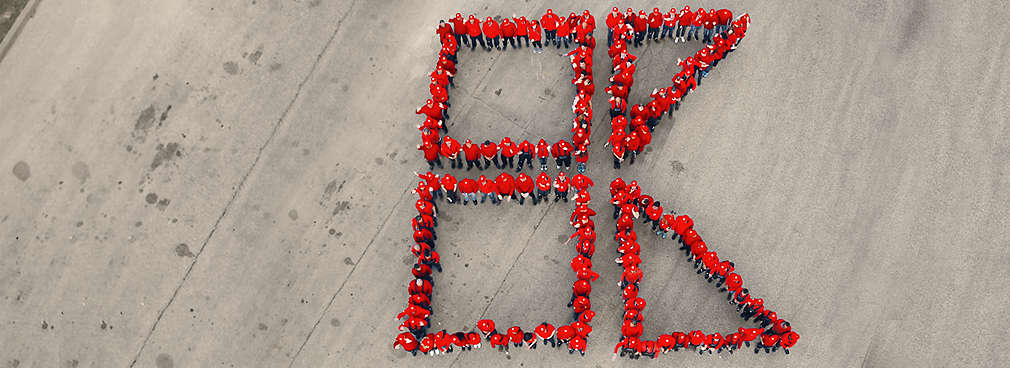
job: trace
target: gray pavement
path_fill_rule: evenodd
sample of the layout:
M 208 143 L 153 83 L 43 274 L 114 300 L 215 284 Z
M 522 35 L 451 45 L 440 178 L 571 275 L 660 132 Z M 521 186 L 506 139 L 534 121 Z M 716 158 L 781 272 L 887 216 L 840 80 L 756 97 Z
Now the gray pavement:
M 426 359 L 388 349 L 406 296 L 413 171 L 426 168 L 417 151 L 414 108 L 424 100 L 437 43 L 432 31 L 440 18 L 456 13 L 541 15 L 545 8 L 593 10 L 600 28 L 611 3 L 517 3 L 334 1 L 99 1 L 84 3 L 43 1 L 0 65 L 0 323 L 0 363 L 12 367 L 65 367 L 590 366 L 685 364 L 689 366 L 1006 366 L 1010 268 L 1008 79 L 1010 18 L 1004 2 L 948 3 L 932 1 L 701 2 L 696 4 L 750 12 L 754 21 L 745 41 L 656 132 L 651 150 L 619 175 L 635 179 L 669 206 L 690 213 L 709 246 L 735 261 L 747 284 L 803 335 L 793 354 L 704 356 L 671 353 L 655 361 L 610 361 L 619 326 L 618 266 L 607 261 L 612 248 L 605 187 L 615 175 L 602 144 L 610 127 L 597 123 L 589 168 L 601 234 L 593 301 L 597 315 L 586 358 L 545 350 L 501 355 L 491 349 Z M 436 328 L 463 329 L 482 316 L 523 326 L 565 319 L 571 250 L 557 244 L 567 234 L 570 205 L 443 208 L 439 245 L 445 267 L 434 296 Z M 452 136 L 533 138 L 565 136 L 571 100 L 568 71 L 555 50 L 532 56 L 525 50 L 505 53 L 463 52 L 453 100 Z M 644 240 L 647 335 L 693 328 L 729 330 L 742 323 L 663 241 Z M 641 102 L 652 87 L 668 83 L 674 62 L 699 46 L 665 43 L 636 50 L 642 58 L 631 100 Z M 601 77 L 607 68 L 602 41 L 595 62 Z M 602 86 L 597 86 L 597 116 L 605 115 Z M 633 1 L 619 6 L 652 7 L 653 2 Z

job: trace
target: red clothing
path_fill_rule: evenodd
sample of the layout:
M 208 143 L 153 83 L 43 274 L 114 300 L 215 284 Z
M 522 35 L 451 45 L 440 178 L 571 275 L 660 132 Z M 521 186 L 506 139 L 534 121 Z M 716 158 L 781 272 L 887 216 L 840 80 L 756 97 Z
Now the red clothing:
M 534 181 L 531 177 L 524 173 L 520 173 L 516 178 L 515 182 L 516 188 L 519 192 L 524 193 L 532 193 L 534 186 Z
M 695 13 L 689 10 L 685 10 L 681 15 L 680 17 L 679 24 L 681 26 L 691 26 L 695 17 Z
M 613 11 L 607 14 L 606 23 L 607 27 L 612 29 L 616 27 L 620 21 L 624 19 L 624 15 L 618 11 Z
M 647 19 L 649 28 L 660 28 L 663 24 L 663 14 L 656 9 L 651 13 L 650 13 Z
M 644 328 L 643 324 L 637 323 L 630 321 L 626 320 L 621 328 L 622 335 L 625 337 L 633 337 L 637 338 L 641 336 L 643 332 Z
M 514 178 L 510 174 L 503 172 L 495 180 L 496 185 L 499 194 L 503 196 L 509 196 L 514 193 L 515 183 Z
M 504 37 L 514 37 L 517 32 L 517 28 L 516 24 L 511 22 L 507 17 L 501 23 L 500 27 L 501 35 Z
M 551 184 L 552 182 L 550 176 L 545 173 L 541 172 L 538 176 L 536 180 L 536 185 L 539 190 L 544 191 L 549 191 L 551 188 Z
M 645 213 L 650 220 L 656 221 L 660 220 L 663 214 L 663 210 L 662 206 L 650 206 L 645 209 Z
M 463 144 L 461 147 L 464 153 L 466 161 L 471 161 L 479 159 L 481 150 L 479 146 L 471 143 L 472 144 Z
M 541 139 L 536 146 L 536 157 L 541 158 L 547 158 L 550 154 L 550 148 L 548 144 L 547 144 L 545 140 Z
M 459 189 L 461 193 L 474 193 L 478 190 L 478 186 L 476 181 L 472 179 L 468 178 L 464 178 L 463 180 L 459 182 Z
M 732 12 L 727 9 L 720 9 L 716 11 L 717 22 L 721 25 L 725 25 L 729 24 L 732 20 Z
M 445 137 L 441 146 L 440 150 L 442 155 L 450 159 L 454 159 L 462 149 L 459 143 L 455 140 L 450 137 Z
M 488 38 L 492 38 L 499 37 L 501 34 L 500 28 L 497 22 L 492 19 L 493 18 L 488 17 L 483 23 L 482 27 L 483 35 Z
M 540 23 L 544 29 L 552 31 L 557 29 L 559 25 L 560 18 L 549 9 L 547 13 L 542 16 L 540 20 Z
M 476 37 L 482 34 L 480 21 L 475 18 L 471 16 L 466 24 L 466 29 L 468 34 L 472 37 Z
M 499 144 L 501 152 L 503 157 L 513 157 L 519 152 L 518 148 L 515 143 L 513 143 L 507 136 Z
M 482 174 L 477 181 L 479 189 L 483 194 L 493 194 L 497 192 L 496 184 L 493 180 L 489 180 Z
M 498 149 L 495 143 L 491 142 L 486 143 L 482 144 L 480 149 L 482 154 L 486 159 L 490 159 L 497 156 Z
M 561 192 L 567 192 L 569 185 L 569 179 L 561 173 L 559 173 L 558 177 L 555 178 L 554 185 L 555 189 Z
M 557 335 L 558 339 L 562 341 L 566 341 L 576 336 L 576 329 L 569 325 L 565 325 L 557 328 Z
M 456 178 L 449 174 L 444 174 L 441 179 L 441 183 L 443 188 L 448 191 L 452 191 L 456 190 L 457 182 Z
M 648 20 L 644 13 L 640 13 L 639 15 L 635 16 L 632 20 L 632 24 L 635 32 L 641 32 L 646 30 L 648 25 Z
M 458 35 L 462 35 L 466 34 L 467 29 L 466 28 L 465 22 L 461 14 L 457 13 L 456 17 L 450 19 L 454 33 L 454 34 Z
M 542 29 L 540 24 L 531 22 L 528 27 L 528 31 L 529 37 L 531 41 L 540 41 L 542 38 Z
M 523 16 L 518 18 L 513 18 L 514 23 L 516 27 L 516 36 L 528 36 L 528 28 L 530 25 L 528 21 Z
M 426 142 L 425 144 L 419 145 L 418 150 L 422 151 L 426 161 L 432 161 L 437 160 L 440 152 L 439 146 Z

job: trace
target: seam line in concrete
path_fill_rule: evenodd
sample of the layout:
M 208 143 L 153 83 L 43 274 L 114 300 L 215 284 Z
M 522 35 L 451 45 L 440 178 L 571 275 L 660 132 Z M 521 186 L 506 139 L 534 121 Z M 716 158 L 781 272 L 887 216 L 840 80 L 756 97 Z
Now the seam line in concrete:
M 377 229 L 375 234 L 366 246 L 345 278 L 322 311 L 318 319 L 308 333 L 289 364 L 289 368 L 293 366 L 303 349 L 307 344 L 316 329 L 328 312 L 337 295 L 339 295 L 353 274 L 363 258 L 378 237 L 382 232 L 392 215 L 402 202 L 405 195 L 411 191 L 409 190 L 402 192 L 401 196 L 391 209 L 381 224 Z
M 167 303 L 159 312 L 156 319 L 135 356 L 129 365 L 130 368 L 134 367 L 142 354 L 154 332 L 158 326 L 168 308 L 172 305 L 182 287 L 183 287 L 207 245 L 215 234 L 218 227 L 244 187 L 249 177 L 259 162 L 264 151 L 273 141 L 281 125 L 287 117 L 300 96 L 302 89 L 314 74 L 323 56 L 332 44 L 344 21 L 354 7 L 355 1 L 337 24 L 336 28 L 323 48 L 318 54 L 309 71 L 297 87 L 296 92 L 273 127 L 271 132 L 266 141 L 261 145 L 253 162 L 240 181 L 224 209 L 217 219 L 208 235 L 202 243 L 193 261 L 188 267 L 186 272 Z
M 525 243 L 523 248 L 513 261 L 495 292 L 489 300 L 486 306 L 477 320 L 483 319 L 491 305 L 492 305 L 495 299 L 502 289 L 509 276 L 527 249 L 534 235 L 537 231 L 546 217 L 547 213 L 552 209 L 557 202 L 551 202 L 535 226 L 530 236 Z M 462 354 L 457 354 L 453 361 L 449 366 L 451 368 L 455 365 Z

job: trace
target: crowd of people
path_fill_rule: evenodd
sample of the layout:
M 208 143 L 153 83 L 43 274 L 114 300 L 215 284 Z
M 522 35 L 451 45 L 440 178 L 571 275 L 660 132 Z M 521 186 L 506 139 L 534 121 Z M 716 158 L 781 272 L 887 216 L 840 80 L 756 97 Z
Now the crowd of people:
M 499 171 L 506 166 L 522 171 L 525 163 L 533 167 L 533 157 L 538 158 L 540 170 L 546 171 L 548 158 L 554 157 L 557 169 L 569 170 L 573 155 L 579 172 L 584 172 L 588 156 L 589 137 L 591 132 L 592 110 L 591 98 L 595 90 L 592 69 L 592 59 L 595 42 L 593 35 L 595 20 L 588 10 L 579 15 L 573 12 L 565 19 L 549 9 L 539 20 L 522 17 L 504 17 L 500 22 L 489 16 L 482 22 L 472 14 L 466 21 L 460 12 L 448 22 L 441 20 L 436 31 L 441 44 L 434 70 L 430 75 L 429 91 L 431 96 L 424 104 L 416 109 L 416 114 L 423 115 L 425 120 L 417 126 L 421 133 L 421 143 L 416 148 L 421 151 L 431 170 L 437 166 L 443 169 L 442 158 L 449 160 L 451 168 L 463 168 L 465 160 L 467 171 L 475 167 L 479 170 L 489 169 L 492 162 Z M 572 107 L 573 117 L 570 140 L 563 139 L 553 142 L 543 139 L 536 143 L 526 140 L 513 142 L 509 136 L 499 140 L 458 140 L 448 136 L 448 110 L 451 106 L 448 89 L 454 85 L 460 45 L 470 46 L 472 51 L 479 45 L 489 51 L 493 48 L 504 50 L 510 45 L 515 49 L 522 47 L 523 41 L 529 48 L 531 40 L 534 51 L 542 50 L 542 38 L 551 46 L 568 48 L 570 42 L 576 46 L 567 53 L 574 74 L 571 82 L 576 89 Z M 514 162 L 518 156 L 518 168 Z
M 577 351 L 584 356 L 588 336 L 592 330 L 590 324 L 594 316 L 590 302 L 591 283 L 600 276 L 592 270 L 591 258 L 595 250 L 595 225 L 592 218 L 597 213 L 588 207 L 591 199 L 587 190 L 595 184 L 581 172 L 568 179 L 562 171 L 555 179 L 542 172 L 535 181 L 523 172 L 514 178 L 504 171 L 492 181 L 482 175 L 477 179 L 465 178 L 458 180 L 450 174 L 437 175 L 431 172 L 416 175 L 421 179 L 413 192 L 417 197 L 415 208 L 419 213 L 412 219 L 413 241 L 410 251 L 417 258 L 411 270 L 414 279 L 408 284 L 408 305 L 394 320 L 401 321 L 399 333 L 393 343 L 393 350 L 401 348 L 415 355 L 419 353 L 433 355 L 452 352 L 454 348 L 468 350 L 480 347 L 484 338 L 494 347 L 507 352 L 510 344 L 514 347 L 527 346 L 530 350 L 549 343 L 553 347 L 568 346 L 570 355 Z M 555 195 L 554 202 L 561 200 L 568 202 L 568 190 L 576 190 L 575 207 L 570 218 L 570 224 L 574 230 L 568 241 L 576 240 L 576 255 L 570 264 L 577 278 L 572 287 L 572 296 L 568 305 L 573 310 L 573 322 L 556 327 L 546 322 L 525 333 L 519 326 L 512 326 L 502 333 L 497 332 L 493 320 L 485 319 L 477 323 L 478 332 L 429 332 L 433 283 L 432 270 L 442 271 L 439 255 L 435 249 L 438 209 L 436 201 L 444 198 L 448 203 L 469 202 L 477 203 L 476 192 L 482 192 L 481 204 L 489 197 L 494 204 L 516 200 L 521 206 L 528 197 L 535 204 L 547 200 L 552 187 Z
M 604 90 L 610 95 L 609 102 L 612 132 L 605 145 L 611 148 L 614 169 L 618 169 L 626 159 L 633 165 L 636 158 L 652 140 L 651 133 L 665 113 L 668 118 L 673 111 L 679 109 L 680 103 L 723 58 L 735 49 L 745 34 L 750 21 L 749 15 L 745 14 L 734 20 L 732 13 L 728 9 L 692 10 L 688 5 L 679 11 L 673 8 L 664 14 L 655 7 L 650 15 L 641 10 L 636 14 L 631 7 L 624 14 L 615 7 L 607 16 L 609 56 L 612 62 L 610 85 Z M 682 69 L 672 78 L 672 86 L 654 89 L 650 95 L 652 100 L 644 105 L 638 104 L 629 107 L 627 100 L 633 83 L 637 57 L 630 52 L 629 47 L 640 47 L 644 40 L 655 42 L 670 37 L 676 42 L 691 40 L 692 36 L 707 45 L 693 55 L 677 62 Z M 703 36 L 699 39 L 697 34 L 700 29 L 704 29 Z
M 750 294 L 739 274 L 735 273 L 735 263 L 719 257 L 717 253 L 708 249 L 705 243 L 694 228 L 693 220 L 686 214 L 678 214 L 673 211 L 665 212 L 661 203 L 643 192 L 637 181 L 626 182 L 619 177 L 610 183 L 611 202 L 614 206 L 613 216 L 616 220 L 615 240 L 619 243 L 616 262 L 624 268 L 619 282 L 625 307 L 620 340 L 614 350 L 614 354 L 636 359 L 642 356 L 655 358 L 657 354 L 682 349 L 693 349 L 700 354 L 727 351 L 731 353 L 745 345 L 749 348 L 753 340 L 755 354 L 762 350 L 767 353 L 777 351 L 780 347 L 787 355 L 799 338 L 799 334 L 792 329 L 788 321 L 780 318 L 759 298 Z M 664 239 L 669 237 L 678 243 L 699 274 L 721 292 L 727 292 L 727 299 L 737 310 L 745 321 L 752 320 L 759 324 L 759 328 L 740 328 L 735 332 L 725 334 L 715 333 L 707 334 L 699 330 L 681 332 L 663 333 L 656 341 L 643 339 L 644 319 L 642 312 L 646 305 L 645 300 L 638 295 L 643 273 L 641 267 L 640 246 L 637 241 L 634 222 L 641 218 L 645 224 L 651 223 L 651 231 Z

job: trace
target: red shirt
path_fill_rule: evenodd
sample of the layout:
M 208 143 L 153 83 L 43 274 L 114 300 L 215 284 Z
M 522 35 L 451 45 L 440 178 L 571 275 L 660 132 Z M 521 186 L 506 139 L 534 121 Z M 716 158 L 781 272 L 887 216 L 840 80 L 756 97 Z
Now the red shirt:
M 476 181 L 472 179 L 468 178 L 464 178 L 463 180 L 459 182 L 459 188 L 460 192 L 465 193 L 476 193 L 478 186 Z
M 463 144 L 461 147 L 464 153 L 466 160 L 469 161 L 477 160 L 480 156 L 480 148 L 478 145 L 472 144 Z
M 663 24 L 663 14 L 656 10 L 649 15 L 647 19 L 649 28 L 660 28 Z
M 503 196 L 507 195 L 511 195 L 514 193 L 515 183 L 514 178 L 510 174 L 503 172 L 497 177 L 495 181 L 497 188 L 499 194 Z
M 560 19 L 557 15 L 552 12 L 548 12 L 541 17 L 540 23 L 544 29 L 552 31 L 557 29 L 559 25 Z
M 518 152 L 518 147 L 510 140 L 506 136 L 499 144 L 501 151 L 502 156 L 507 157 L 514 157 Z
M 449 174 L 444 174 L 441 179 L 441 184 L 447 191 L 451 191 L 456 190 L 457 180 L 456 178 Z
M 531 22 L 528 28 L 529 37 L 531 41 L 540 41 L 542 38 L 542 29 L 540 24 Z
M 488 38 L 492 38 L 499 37 L 501 33 L 498 23 L 489 17 L 488 19 L 483 22 L 482 28 L 484 36 Z
M 686 11 L 682 13 L 680 17 L 679 24 L 681 26 L 691 26 L 695 17 L 695 13 L 689 10 L 686 10 Z
M 563 192 L 568 192 L 569 180 L 566 176 L 562 175 L 564 173 L 559 173 L 558 177 L 556 177 L 554 182 L 554 186 L 558 191 Z
M 516 35 L 521 36 L 526 36 L 528 33 L 529 22 L 523 17 L 513 18 L 514 23 L 516 27 Z
M 641 336 L 643 332 L 644 328 L 643 324 L 637 323 L 632 324 L 632 321 L 625 321 L 621 328 L 622 335 L 626 337 L 633 337 L 637 338 Z
M 732 12 L 727 9 L 718 9 L 716 13 L 717 20 L 719 25 L 725 25 L 730 23 L 732 19 Z
M 551 180 L 550 176 L 545 173 L 541 172 L 536 180 L 536 185 L 539 190 L 544 191 L 549 191 L 551 188 Z
M 640 32 L 646 30 L 648 25 L 648 21 L 647 17 L 643 14 L 638 14 L 640 15 L 635 16 L 632 21 L 635 32 Z
M 550 154 L 550 149 L 549 145 L 542 138 L 536 145 L 536 156 L 539 158 L 547 158 Z
M 418 150 L 422 151 L 426 161 L 433 161 L 437 159 L 440 152 L 439 146 L 427 142 L 420 146 Z
M 620 20 L 624 20 L 624 15 L 619 12 L 613 12 L 613 11 L 607 14 L 606 23 L 607 27 L 612 29 L 617 26 Z
M 466 24 L 466 29 L 468 34 L 472 37 L 476 37 L 482 35 L 481 29 L 481 25 L 480 21 L 473 17 L 471 17 Z
M 461 147 L 458 142 L 450 137 L 446 137 L 443 141 L 441 147 L 441 151 L 442 155 L 448 158 L 455 158 L 460 151 Z
M 500 27 L 501 35 L 504 37 L 514 37 L 517 31 L 517 27 L 515 23 L 513 23 L 507 18 L 502 21 Z
M 481 145 L 481 153 L 484 157 L 489 159 L 494 157 L 497 155 L 498 149 L 494 142 L 489 142 Z
M 524 193 L 532 193 L 534 186 L 534 180 L 525 173 L 521 173 L 516 177 L 515 184 L 519 192 Z

